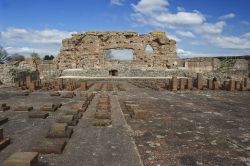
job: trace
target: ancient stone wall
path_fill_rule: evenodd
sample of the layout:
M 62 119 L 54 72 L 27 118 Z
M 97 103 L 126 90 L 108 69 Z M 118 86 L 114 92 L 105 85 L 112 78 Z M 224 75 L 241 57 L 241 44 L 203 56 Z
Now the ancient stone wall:
M 58 60 L 59 69 L 66 69 L 83 68 L 94 67 L 98 68 L 101 67 L 105 67 L 104 52 L 109 49 L 132 49 L 134 54 L 133 61 L 129 64 L 132 66 L 155 67 L 166 67 L 170 68 L 174 65 L 173 61 L 177 58 L 176 53 L 176 42 L 168 38 L 164 32 L 153 32 L 149 34 L 144 35 L 140 35 L 135 32 L 88 32 L 86 33 L 79 33 L 72 35 L 72 38 L 67 39 L 63 40 L 63 46 L 61 50 L 59 55 Z M 148 53 L 145 48 L 149 45 L 152 47 L 153 51 L 152 53 Z

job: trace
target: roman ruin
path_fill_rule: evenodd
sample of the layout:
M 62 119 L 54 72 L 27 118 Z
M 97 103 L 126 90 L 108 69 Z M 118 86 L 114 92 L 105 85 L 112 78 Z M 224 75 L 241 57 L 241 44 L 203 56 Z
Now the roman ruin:
M 249 56 L 239 57 L 222 57 L 178 58 L 176 48 L 176 41 L 169 39 L 166 32 L 152 32 L 148 34 L 139 34 L 135 32 L 115 32 L 92 32 L 78 33 L 69 38 L 63 40 L 59 55 L 53 60 L 36 60 L 27 57 L 24 61 L 0 64 L 0 165 L 8 166 L 25 165 L 35 166 L 44 165 L 67 166 L 71 165 L 80 166 L 120 165 L 124 166 L 179 165 L 204 165 L 208 166 L 221 165 L 249 165 L 250 161 L 249 145 L 250 91 L 250 61 Z M 107 53 L 112 49 L 122 50 L 126 49 L 132 52 L 132 58 L 128 60 L 114 59 Z M 146 50 L 151 47 L 151 51 Z

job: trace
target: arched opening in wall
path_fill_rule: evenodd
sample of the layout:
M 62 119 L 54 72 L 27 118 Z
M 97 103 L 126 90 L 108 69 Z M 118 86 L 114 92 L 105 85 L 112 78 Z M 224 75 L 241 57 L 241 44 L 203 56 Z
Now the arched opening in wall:
M 153 53 L 153 49 L 151 45 L 147 44 L 146 48 L 145 49 L 146 52 L 149 53 Z
M 118 76 L 118 70 L 110 70 L 109 73 L 110 76 Z
M 133 49 L 108 49 L 104 50 L 104 60 L 107 61 L 119 60 L 120 61 L 132 61 L 134 58 L 134 53 Z

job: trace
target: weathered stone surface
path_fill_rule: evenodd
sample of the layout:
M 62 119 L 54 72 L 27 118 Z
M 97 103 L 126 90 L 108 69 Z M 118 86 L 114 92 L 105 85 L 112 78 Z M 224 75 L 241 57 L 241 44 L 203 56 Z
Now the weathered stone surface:
M 95 116 L 95 119 L 110 119 L 111 121 L 111 112 L 107 111 L 99 111 L 97 112 L 96 112 L 94 116 Z
M 49 115 L 49 113 L 45 112 L 38 111 L 34 111 L 29 113 L 29 118 L 35 118 L 46 119 Z
M 101 126 L 105 127 L 106 126 L 110 126 L 112 124 L 112 120 L 106 119 L 96 119 L 93 125 L 96 126 Z
M 149 113 L 148 111 L 140 109 L 134 109 L 132 114 L 131 115 L 132 118 L 137 119 L 144 119 L 148 118 L 150 114 Z
M 197 73 L 197 77 L 196 84 L 198 90 L 202 90 L 203 88 L 203 78 L 202 73 Z
M 178 82 L 177 76 L 172 76 L 171 85 L 171 89 L 172 91 L 176 91 L 178 87 L 178 83 L 177 80 Z
M 68 92 L 61 97 L 65 98 L 73 98 L 75 96 L 74 92 Z
M 47 138 L 70 138 L 73 132 L 73 129 L 68 127 L 68 124 L 66 123 L 57 123 L 53 124 L 47 134 Z
M 65 146 L 67 144 L 66 139 L 62 138 L 52 138 L 54 139 L 48 138 L 46 138 L 42 140 L 38 143 L 38 145 L 32 148 L 33 153 L 34 152 L 37 152 L 43 154 L 49 154 L 53 153 L 56 154 L 60 154 L 62 153 Z
M 69 69 L 87 67 L 103 67 L 109 65 L 114 65 L 114 63 L 108 63 L 104 63 L 104 54 L 105 50 L 118 48 L 121 49 L 133 49 L 134 55 L 134 59 L 132 65 L 147 66 L 163 66 L 168 67 L 172 66 L 171 59 L 176 59 L 176 42 L 170 39 L 166 36 L 164 32 L 153 32 L 149 34 L 145 35 L 140 35 L 135 32 L 88 32 L 84 33 L 73 34 L 72 38 L 63 40 L 63 47 L 60 52 L 58 59 L 59 69 Z M 147 53 L 146 48 L 149 44 L 153 49 L 153 53 Z
M 14 109 L 16 110 L 13 111 L 23 112 L 27 112 L 33 110 L 33 107 L 31 106 L 20 106 Z
M 62 95 L 58 92 L 52 92 L 51 91 L 50 96 L 59 96 Z
M 4 124 L 4 123 L 8 122 L 8 118 L 6 117 L 0 117 L 0 125 Z
M 5 159 L 4 166 L 38 166 L 38 155 L 40 155 L 36 152 L 16 152 L 10 156 L 6 161 Z

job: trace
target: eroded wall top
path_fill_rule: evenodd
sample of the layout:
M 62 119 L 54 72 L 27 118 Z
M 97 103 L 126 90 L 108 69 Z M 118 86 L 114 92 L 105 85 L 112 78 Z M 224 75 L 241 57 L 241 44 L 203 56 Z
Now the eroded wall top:
M 133 49 L 134 58 L 131 62 L 130 66 L 142 66 L 146 67 L 159 66 L 171 68 L 174 65 L 172 60 L 177 58 L 176 51 L 176 42 L 170 39 L 166 36 L 165 32 L 152 32 L 148 34 L 139 35 L 138 33 L 134 32 L 87 32 L 85 33 L 79 33 L 75 34 L 70 38 L 63 40 L 63 45 L 60 51 L 58 59 L 58 64 L 60 69 L 84 68 L 89 67 L 105 67 L 111 63 L 105 63 L 104 56 L 104 51 L 108 49 Z M 153 51 L 152 53 L 147 52 L 145 48 L 149 45 L 152 47 Z

